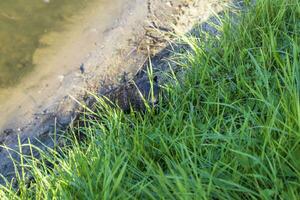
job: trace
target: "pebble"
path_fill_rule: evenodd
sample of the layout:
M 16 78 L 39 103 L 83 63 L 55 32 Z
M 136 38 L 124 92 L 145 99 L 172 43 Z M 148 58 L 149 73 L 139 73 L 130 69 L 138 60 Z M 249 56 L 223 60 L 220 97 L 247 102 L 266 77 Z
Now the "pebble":
M 80 65 L 80 69 L 81 73 L 84 73 L 85 71 L 85 67 L 83 63 Z
M 59 75 L 58 78 L 60 82 L 63 82 L 64 79 L 64 75 Z

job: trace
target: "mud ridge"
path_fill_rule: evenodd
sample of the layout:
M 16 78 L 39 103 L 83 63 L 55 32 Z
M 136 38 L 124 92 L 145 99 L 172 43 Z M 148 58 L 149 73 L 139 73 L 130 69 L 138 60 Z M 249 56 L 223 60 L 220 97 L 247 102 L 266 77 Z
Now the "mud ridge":
M 83 109 L 79 102 L 88 106 L 92 106 L 94 102 L 89 94 L 91 92 L 110 97 L 114 102 L 118 103 L 123 110 L 127 111 L 133 102 L 137 109 L 143 110 L 144 107 L 140 99 L 136 98 L 137 94 L 136 89 L 131 83 L 137 83 L 139 90 L 146 96 L 149 92 L 149 79 L 147 72 L 150 62 L 154 72 L 155 90 L 155 94 L 159 93 L 159 84 L 165 83 L 166 79 L 162 74 L 171 68 L 177 70 L 176 63 L 172 61 L 174 53 L 189 49 L 186 45 L 178 44 L 171 42 L 175 40 L 175 34 L 192 34 L 194 24 L 205 22 L 215 13 L 220 12 L 229 1 L 209 0 L 198 0 L 194 1 L 186 0 L 171 0 L 169 1 L 157 0 L 151 1 L 144 1 L 147 12 L 142 24 L 137 28 L 133 28 L 128 39 L 126 48 L 117 49 L 109 60 L 114 59 L 118 61 L 114 63 L 103 63 L 108 65 L 107 72 L 112 65 L 120 67 L 112 73 L 108 73 L 97 75 L 93 75 L 93 71 L 90 70 L 90 61 L 84 62 L 78 67 L 84 78 L 83 90 L 78 91 L 69 95 L 65 95 L 59 102 L 52 106 L 39 112 L 34 113 L 31 122 L 22 126 L 8 127 L 0 133 L 0 144 L 6 146 L 7 148 L 0 147 L 0 173 L 9 180 L 14 177 L 14 169 L 10 157 L 11 156 L 18 161 L 18 154 L 6 149 L 8 148 L 18 151 L 18 137 L 22 144 L 27 144 L 29 140 L 31 144 L 38 146 L 45 149 L 54 145 L 53 136 L 54 130 L 65 130 L 73 121 L 77 119 Z M 104 33 L 112 35 L 121 33 L 124 27 L 114 26 Z M 200 26 L 204 31 L 216 33 L 217 30 L 208 23 L 204 23 Z M 29 154 L 30 150 L 27 148 L 22 148 L 22 154 Z M 133 11 L 138 8 L 133 6 L 125 15 Z M 132 27 L 134 27 L 134 23 L 140 23 L 140 20 L 134 22 Z M 3 180 L 0 180 L 0 184 L 3 184 Z M 120 16 L 126 18 L 131 16 Z M 129 96 L 135 97 L 130 99 Z

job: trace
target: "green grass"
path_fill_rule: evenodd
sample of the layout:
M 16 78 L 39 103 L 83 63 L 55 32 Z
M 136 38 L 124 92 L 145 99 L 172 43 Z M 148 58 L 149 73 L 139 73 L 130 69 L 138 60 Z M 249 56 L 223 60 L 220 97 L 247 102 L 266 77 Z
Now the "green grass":
M 58 150 L 43 154 L 41 159 L 34 159 L 24 167 L 31 169 L 34 180 L 28 187 L 23 180 L 27 179 L 20 174 L 19 189 L 15 191 L 10 185 L 1 188 L 0 195 L 2 199 L 188 199 L 299 199 L 300 195 L 300 33 L 300 4 L 298 0 L 257 0 L 256 5 L 240 18 L 238 25 L 234 25 L 226 18 L 221 26 L 222 36 L 213 38 L 206 44 L 201 43 L 201 39 L 193 38 L 187 39 L 193 51 L 182 55 L 180 62 L 185 72 L 183 82 L 178 82 L 175 75 L 173 84 L 164 86 L 165 101 L 159 105 L 158 111 L 149 110 L 146 114 L 134 113 L 127 115 L 119 110 L 110 108 L 99 100 L 99 105 L 92 117 L 87 117 L 83 126 L 75 128 L 72 133 L 76 135 L 79 131 L 85 134 L 85 142 L 71 139 L 71 145 L 63 149 L 63 153 Z

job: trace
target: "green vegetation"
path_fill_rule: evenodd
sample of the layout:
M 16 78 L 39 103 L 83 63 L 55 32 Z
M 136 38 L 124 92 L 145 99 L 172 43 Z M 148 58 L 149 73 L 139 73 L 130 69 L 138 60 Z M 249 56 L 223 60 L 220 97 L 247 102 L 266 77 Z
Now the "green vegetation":
M 0 191 L 1 199 L 113 199 L 298 199 L 300 195 L 300 48 L 300 4 L 298 0 L 257 0 L 257 4 L 240 18 L 238 25 L 233 24 L 227 18 L 222 25 L 222 36 L 209 40 L 207 44 L 203 44 L 196 38 L 187 39 L 193 51 L 182 56 L 181 64 L 185 71 L 183 81 L 179 82 L 174 74 L 172 84 L 164 86 L 166 98 L 156 111 L 150 110 L 144 114 L 138 113 L 124 114 L 121 110 L 109 108 L 99 98 L 99 105 L 92 117 L 85 117 L 84 125 L 73 130 L 75 136 L 79 131 L 85 135 L 84 142 L 73 139 L 70 146 L 63 149 L 63 153 L 52 152 L 43 154 L 42 159 L 33 159 L 27 167 L 31 168 L 34 180 L 30 185 L 25 186 L 24 177 L 20 175 L 20 186 L 18 192 L 8 186 Z

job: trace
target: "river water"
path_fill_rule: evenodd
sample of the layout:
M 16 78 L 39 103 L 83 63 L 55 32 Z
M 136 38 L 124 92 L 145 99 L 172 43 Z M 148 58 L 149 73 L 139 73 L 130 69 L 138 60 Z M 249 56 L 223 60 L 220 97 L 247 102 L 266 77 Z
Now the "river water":
M 51 31 L 58 31 L 64 27 L 64 24 L 68 23 L 69 18 L 73 16 L 77 12 L 87 6 L 89 0 L 1 0 L 0 3 L 0 88 L 12 87 L 20 82 L 23 76 L 24 76 L 34 68 L 33 59 L 33 55 L 37 48 L 41 48 L 46 45 L 41 42 L 40 39 L 43 35 Z
M 128 41 L 122 38 L 130 34 L 133 28 L 127 27 L 127 16 L 131 16 L 131 10 L 137 1 L 145 2 L 142 0 L 0 0 L 0 136 L 3 129 L 12 128 L 17 129 L 31 124 L 44 113 L 53 113 L 60 109 L 60 104 L 70 95 L 82 95 L 82 87 L 90 87 L 87 81 L 91 82 L 93 77 L 104 76 L 105 72 L 110 75 L 117 70 L 104 68 L 115 64 L 116 60 L 110 61 L 111 56 L 119 52 L 120 43 L 127 47 Z M 135 13 L 139 16 L 132 18 L 133 22 L 146 14 L 144 10 Z M 79 68 L 84 64 L 84 72 Z M 70 108 L 63 106 L 65 110 Z M 107 65 L 102 64 L 109 61 Z M 110 31 L 118 31 L 113 33 Z

